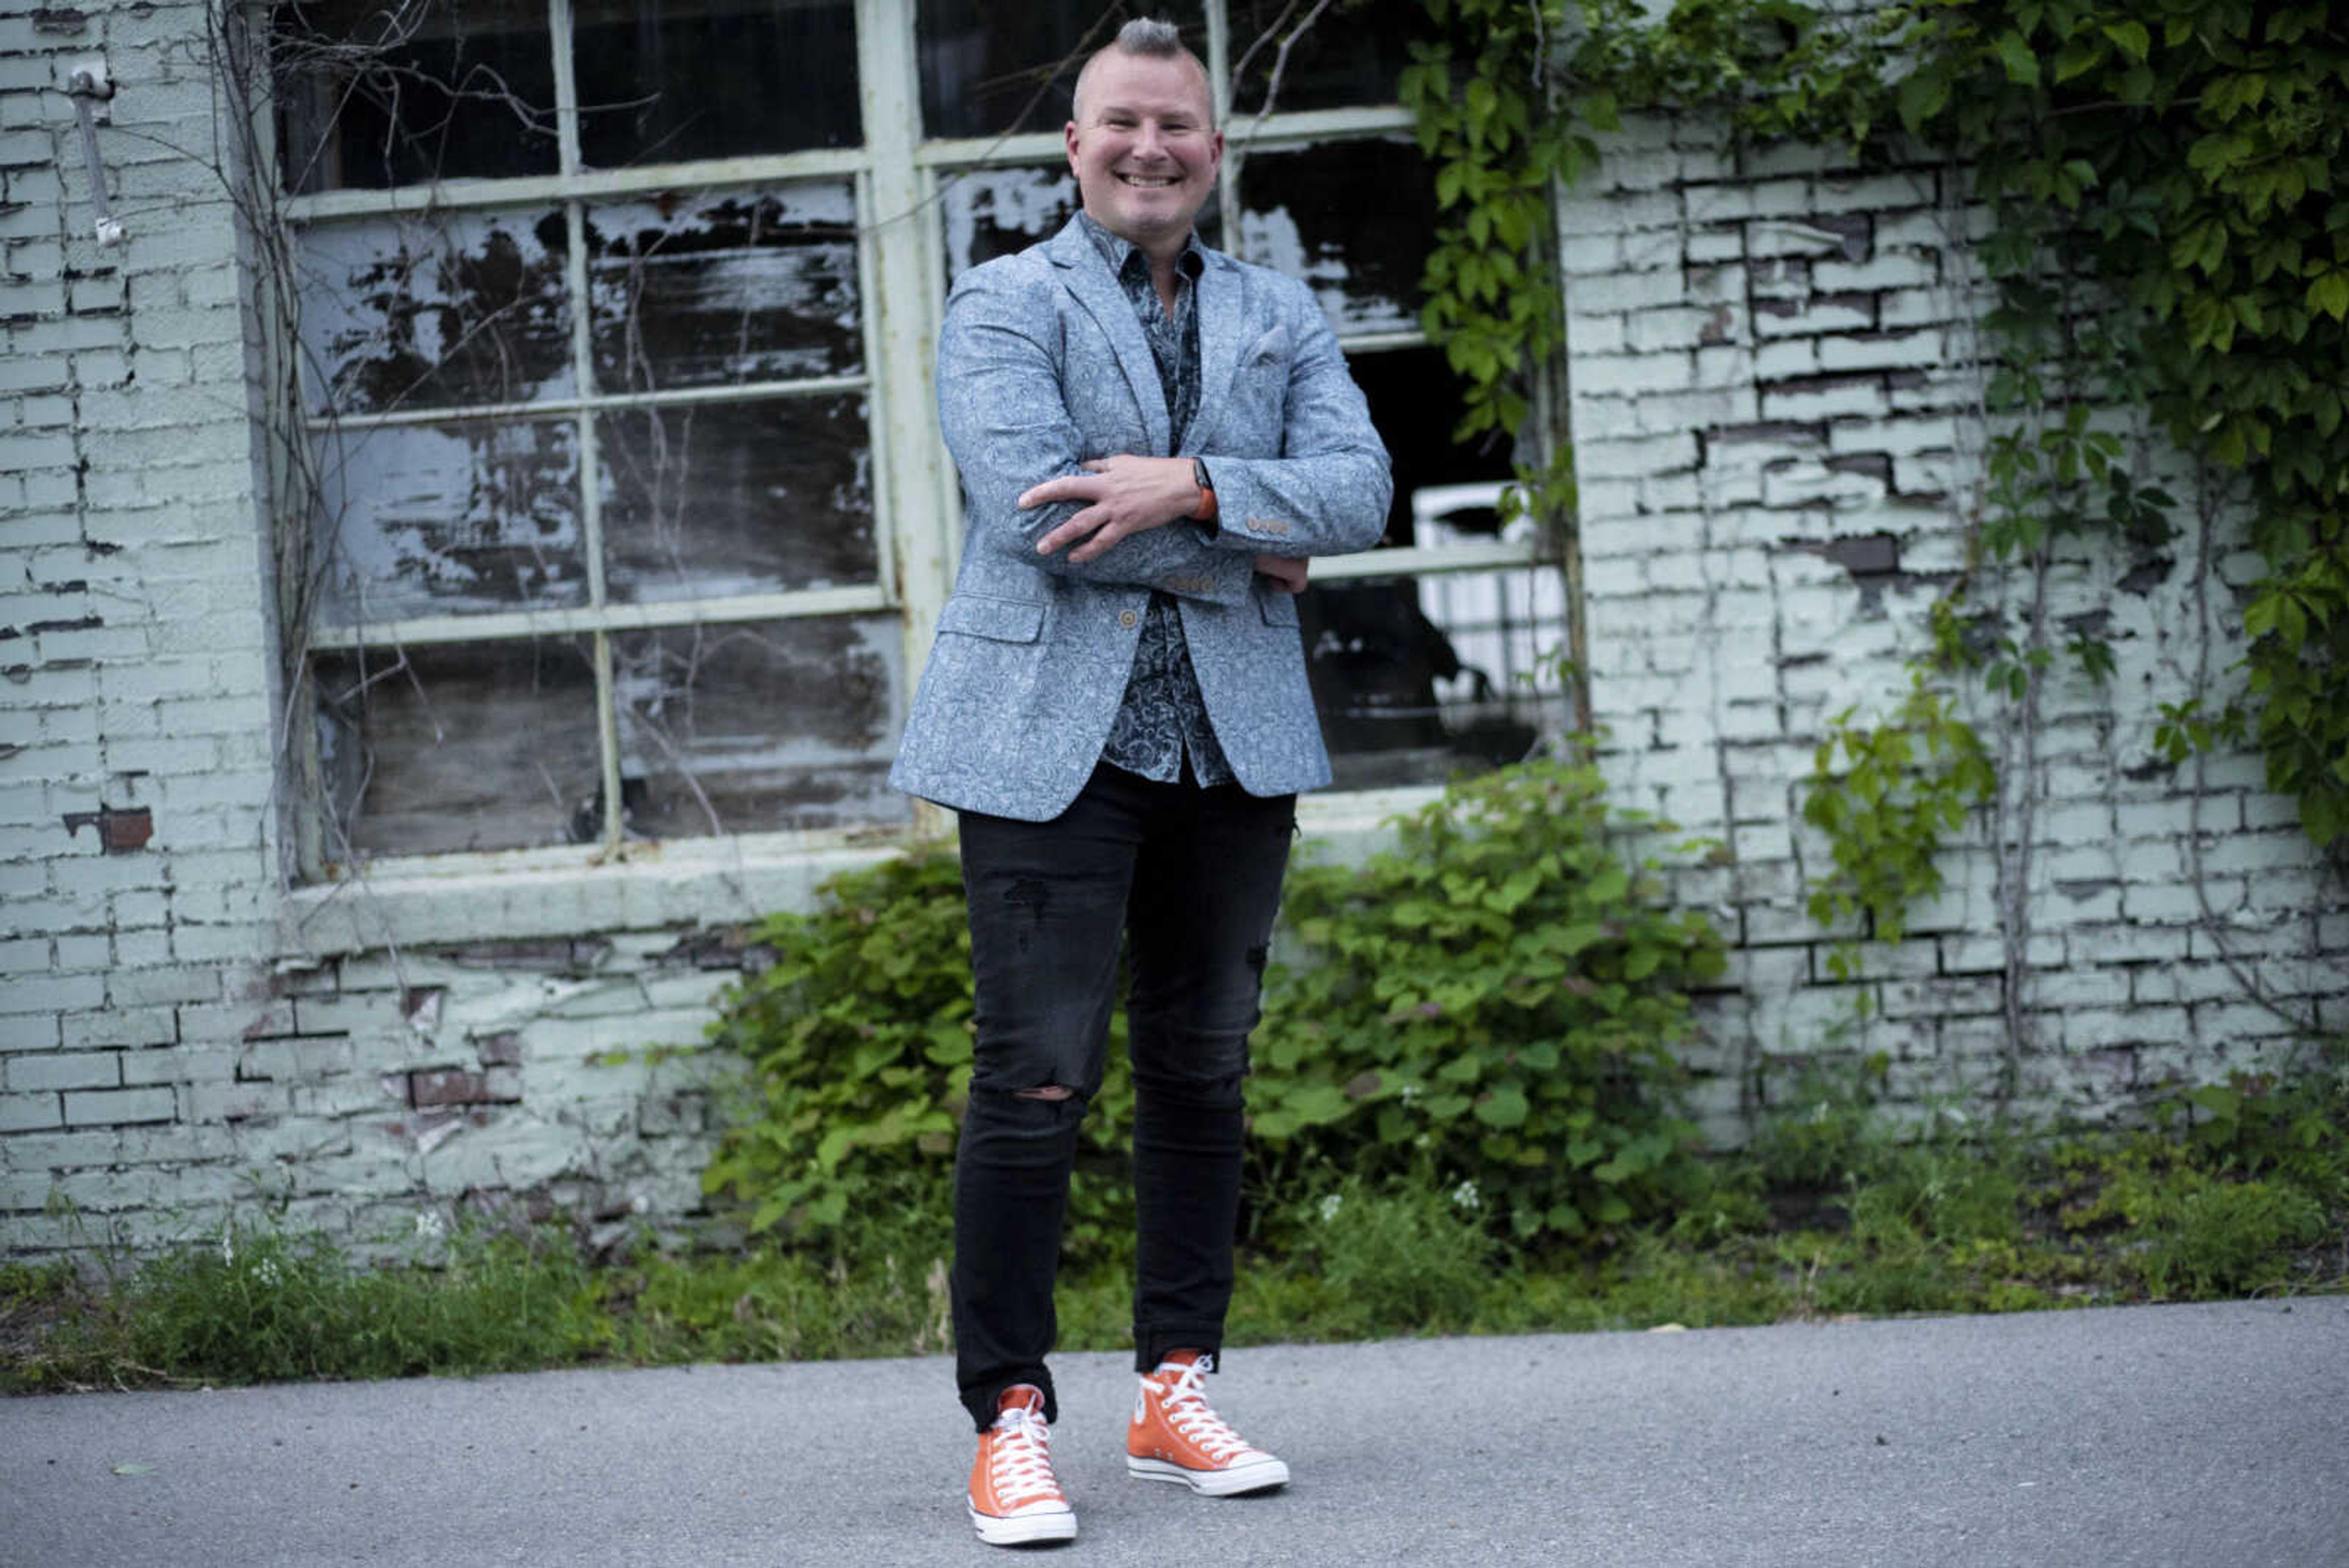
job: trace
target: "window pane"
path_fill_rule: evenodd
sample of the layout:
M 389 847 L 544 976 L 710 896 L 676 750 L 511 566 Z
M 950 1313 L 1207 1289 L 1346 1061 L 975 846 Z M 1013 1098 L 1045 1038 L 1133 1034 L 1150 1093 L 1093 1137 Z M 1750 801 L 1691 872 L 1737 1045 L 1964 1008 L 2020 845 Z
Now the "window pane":
M 322 0 L 273 6 L 272 63 L 277 88 L 283 180 L 287 190 L 379 189 L 445 179 L 546 174 L 558 167 L 553 65 L 544 0 L 419 0 L 391 7 L 375 0 Z
M 1113 39 L 1118 27 L 1134 12 L 1096 0 L 920 0 L 917 17 L 925 134 L 934 138 L 988 136 L 1016 130 L 1058 130 L 1070 119 L 1070 93 L 1085 56 Z M 1206 52 L 1204 12 L 1195 0 L 1156 7 L 1149 13 L 1178 23 L 1187 46 L 1204 60 Z
M 1313 587 L 1299 600 L 1310 678 L 1338 788 L 1366 788 L 1443 782 L 1454 774 L 1518 761 L 1566 724 L 1567 710 L 1554 662 L 1565 646 L 1567 628 L 1563 576 L 1552 567 L 1344 581 Z
M 1415 330 L 1419 325 L 1420 277 L 1437 220 L 1431 169 L 1410 140 L 1374 140 L 1332 143 L 1295 152 L 1249 154 L 1240 173 L 1242 254 L 1247 259 L 1300 278 L 1312 286 L 1335 328 L 1342 334 Z
M 655 601 L 870 583 L 877 574 L 866 400 L 860 395 L 636 410 L 598 418 L 607 590 L 616 601 Z
M 1255 114 L 1262 109 L 1284 38 L 1296 35 L 1273 94 L 1275 112 L 1394 103 L 1398 75 L 1410 62 L 1406 41 L 1427 31 L 1426 16 L 1419 0 L 1371 0 L 1368 5 L 1342 10 L 1332 6 L 1299 34 L 1298 26 L 1313 7 L 1283 0 L 1228 0 L 1235 113 Z
M 603 169 L 854 145 L 861 138 L 853 0 L 578 0 L 574 6 L 574 56 L 582 160 L 587 167 Z
M 1454 774 L 1518 760 L 1570 717 L 1555 660 L 1565 648 L 1568 623 L 1563 574 L 1550 566 L 1350 580 L 1317 585 L 1300 597 L 1299 609 L 1311 680 L 1338 785 L 1343 789 L 1441 783 Z M 1520 520 L 1503 532 L 1495 503 L 1511 471 L 1511 443 L 1495 441 L 1464 447 L 1450 441 L 1462 391 L 1438 348 L 1423 348 L 1354 355 L 1349 362 L 1392 459 L 1396 497 L 1381 547 L 1423 546 L 1524 538 L 1531 525 Z
M 812 618 L 618 633 L 613 636 L 626 827 L 631 835 L 659 838 L 903 822 L 910 817 L 909 801 L 885 785 L 900 722 L 904 680 L 901 629 L 894 617 Z
M 741 192 L 597 205 L 588 211 L 585 231 L 595 372 L 600 390 L 634 392 L 854 373 L 862 369 L 854 188 L 843 182 L 768 192 Z
M 971 169 L 941 176 L 940 195 L 946 242 L 946 276 L 949 281 L 971 265 L 1017 252 L 1059 233 L 1080 208 L 1077 185 L 1063 163 L 1047 167 Z M 1195 224 L 1202 243 L 1212 247 L 1219 244 L 1218 204 L 1212 199 L 1198 214 Z
M 559 210 L 509 213 L 387 216 L 306 228 L 299 233 L 302 339 L 314 408 L 361 413 L 529 400 L 573 393 L 570 310 L 564 286 L 565 226 Z
M 974 169 L 955 174 L 943 190 L 942 202 L 948 280 L 972 265 L 1021 250 L 1059 232 L 1079 208 L 1076 183 L 1063 164 L 1044 168 Z
M 322 504 L 313 534 L 325 619 L 349 627 L 425 615 L 580 605 L 587 596 L 578 511 L 578 470 L 574 426 L 565 421 L 380 427 L 332 432 L 318 439 Z
M 500 849 L 594 840 L 601 835 L 595 683 L 587 639 L 549 639 L 525 642 L 434 646 L 333 654 L 313 661 L 317 736 L 327 810 L 327 855 L 333 860 L 361 854 L 421 854 Z
M 1348 368 L 1365 395 L 1373 421 L 1389 452 L 1394 482 L 1394 496 L 1382 547 L 1441 542 L 1419 539 L 1413 497 L 1425 487 L 1506 481 L 1513 475 L 1513 443 L 1488 437 L 1465 447 L 1450 439 L 1463 405 L 1463 383 L 1450 369 L 1441 348 L 1422 348 L 1350 355 Z

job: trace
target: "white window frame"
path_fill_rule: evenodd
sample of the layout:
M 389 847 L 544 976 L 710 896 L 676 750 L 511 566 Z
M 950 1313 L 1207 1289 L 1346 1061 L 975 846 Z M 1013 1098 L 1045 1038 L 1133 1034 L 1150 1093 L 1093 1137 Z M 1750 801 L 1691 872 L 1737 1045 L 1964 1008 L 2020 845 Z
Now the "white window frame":
M 608 171 L 581 170 L 569 0 L 546 0 L 558 94 L 559 171 L 553 175 L 446 181 L 385 191 L 336 191 L 284 198 L 283 215 L 295 225 L 366 215 L 561 205 L 566 215 L 573 365 L 581 389 L 594 386 L 582 225 L 588 202 L 616 197 L 848 178 L 855 186 L 863 374 L 655 394 L 589 395 L 422 413 L 326 416 L 313 424 L 344 429 L 528 416 L 574 419 L 590 603 L 577 607 L 409 618 L 356 627 L 307 628 L 312 652 L 579 634 L 593 637 L 606 832 L 601 842 L 486 852 L 378 857 L 346 878 L 295 888 L 288 914 L 300 940 L 318 950 L 345 950 L 405 941 L 471 940 L 607 926 L 740 918 L 805 901 L 821 877 L 950 830 L 951 815 L 916 802 L 912 826 L 753 833 L 644 843 L 620 836 L 619 744 L 608 639 L 615 631 L 895 610 L 904 639 L 902 703 L 909 701 L 957 562 L 962 533 L 958 488 L 934 418 L 933 351 L 944 305 L 943 187 L 966 170 L 1060 164 L 1065 153 L 1057 130 L 970 140 L 919 138 L 921 91 L 915 0 L 854 0 L 863 142 L 859 146 Z M 722 598 L 616 604 L 605 602 L 595 416 L 605 410 L 860 391 L 868 399 L 877 579 L 874 584 Z M 1392 105 L 1231 118 L 1230 51 L 1223 0 L 1206 0 L 1209 69 L 1232 175 L 1218 187 L 1224 234 L 1236 236 L 1247 155 L 1412 132 L 1410 113 Z M 1542 567 L 1531 541 L 1392 548 L 1314 561 L 1316 582 Z M 1440 792 L 1433 784 L 1305 796 L 1299 820 L 1309 832 L 1366 828 Z M 308 819 L 303 871 L 317 876 L 320 782 L 312 765 L 295 815 Z M 1424 335 L 1414 331 L 1340 334 L 1350 356 L 1424 346 Z M 633 861 L 657 861 L 666 892 L 654 909 L 626 887 Z M 525 896 L 484 901 L 475 893 L 485 877 Z M 262 125 L 256 141 L 274 157 L 274 126 Z

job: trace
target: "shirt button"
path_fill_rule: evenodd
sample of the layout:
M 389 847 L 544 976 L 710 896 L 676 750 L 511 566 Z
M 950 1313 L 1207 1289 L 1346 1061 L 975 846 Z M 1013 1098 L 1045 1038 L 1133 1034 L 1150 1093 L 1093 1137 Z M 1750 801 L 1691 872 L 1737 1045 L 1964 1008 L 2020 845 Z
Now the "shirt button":
M 1129 610 L 1120 613 L 1118 624 L 1123 628 L 1133 628 L 1137 623 L 1138 618 L 1135 612 Z

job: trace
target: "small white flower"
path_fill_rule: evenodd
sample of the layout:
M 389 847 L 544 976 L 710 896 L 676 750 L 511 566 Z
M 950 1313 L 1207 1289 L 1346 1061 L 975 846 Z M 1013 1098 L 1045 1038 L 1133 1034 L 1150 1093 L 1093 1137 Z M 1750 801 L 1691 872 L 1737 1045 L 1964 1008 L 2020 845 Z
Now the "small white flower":
M 1450 1200 L 1456 1207 L 1465 1211 L 1474 1212 L 1481 1207 L 1481 1198 L 1476 1182 L 1473 1179 L 1464 1179 L 1451 1191 Z
M 1421 1096 L 1422 1089 L 1418 1084 L 1404 1084 L 1398 1092 L 1398 1097 L 1402 1104 L 1407 1105 L 1413 1104 Z
M 220 1251 L 223 1266 L 233 1266 L 235 1252 L 233 1243 L 233 1221 L 224 1220 L 220 1242 Z
M 446 1233 L 446 1224 L 437 1210 L 426 1210 L 416 1215 L 414 1223 L 416 1235 L 429 1241 L 439 1241 Z
M 281 1282 L 281 1275 L 275 1259 L 264 1256 L 255 1264 L 254 1272 L 255 1279 L 264 1287 L 274 1288 Z
M 1342 1194 L 1333 1192 L 1326 1195 L 1319 1202 L 1319 1212 L 1322 1223 L 1333 1223 L 1342 1206 Z

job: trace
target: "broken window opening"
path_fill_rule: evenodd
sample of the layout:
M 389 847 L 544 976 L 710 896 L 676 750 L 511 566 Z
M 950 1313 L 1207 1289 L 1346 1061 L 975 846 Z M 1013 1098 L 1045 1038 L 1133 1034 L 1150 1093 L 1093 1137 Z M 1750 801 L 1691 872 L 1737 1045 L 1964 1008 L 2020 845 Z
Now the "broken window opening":
M 1298 27 L 1312 7 L 1282 0 L 1230 0 L 1227 36 L 1232 41 L 1232 105 L 1234 115 L 1255 115 L 1263 109 L 1277 61 L 1281 70 L 1272 108 L 1283 113 L 1392 103 L 1398 75 L 1411 61 L 1408 46 L 1420 22 L 1415 7 L 1375 5 L 1348 7 L 1340 16 L 1327 13 L 1300 33 Z M 1282 61 L 1280 43 L 1294 35 L 1294 42 Z
M 574 67 L 580 103 L 580 157 L 586 168 L 611 169 L 854 145 L 862 137 L 853 0 L 573 0 Z
M 554 77 L 543 0 L 450 0 L 387 7 L 373 0 L 327 0 L 272 7 L 270 43 L 284 187 L 289 192 L 388 189 L 455 178 L 495 178 L 554 173 L 559 160 Z
M 1057 132 L 1069 118 L 1074 80 L 1085 53 L 1110 42 L 1124 20 L 1143 11 L 1086 0 L 917 0 L 916 32 L 924 134 L 933 138 L 980 138 L 1021 131 Z M 1203 59 L 1208 55 L 1206 8 L 1197 0 L 1153 5 L 1147 13 L 1176 23 L 1187 46 Z

